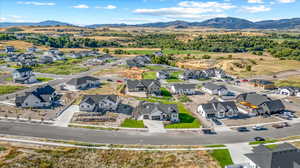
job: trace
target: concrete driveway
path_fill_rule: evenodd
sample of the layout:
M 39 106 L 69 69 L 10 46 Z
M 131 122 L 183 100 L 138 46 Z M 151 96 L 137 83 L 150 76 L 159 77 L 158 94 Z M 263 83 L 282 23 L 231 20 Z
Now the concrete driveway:
M 253 152 L 252 151 L 252 147 L 248 144 L 250 143 L 236 143 L 234 144 L 226 144 L 226 145 L 228 148 L 231 155 L 232 161 L 233 159 L 234 164 L 243 164 L 248 163 L 248 160 L 246 156 L 245 155 L 245 154 Z
M 54 124 L 56 126 L 64 127 L 68 127 L 69 124 L 74 114 L 74 113 L 79 111 L 79 106 L 77 105 L 72 105 L 66 109 L 55 121 Z
M 144 125 L 147 126 L 148 129 L 150 133 L 166 133 L 167 131 L 165 129 L 162 121 L 148 120 L 142 120 L 144 121 Z

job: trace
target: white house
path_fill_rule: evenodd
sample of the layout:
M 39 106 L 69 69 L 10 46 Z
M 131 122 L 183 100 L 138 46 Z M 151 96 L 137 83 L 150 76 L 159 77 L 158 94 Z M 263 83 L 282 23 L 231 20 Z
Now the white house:
M 80 111 L 91 112 L 97 112 L 104 113 L 108 111 L 112 112 L 116 112 L 117 109 L 120 102 L 120 100 L 118 96 L 116 95 L 85 95 L 81 101 L 79 107 Z
M 278 88 L 278 93 L 282 95 L 293 96 L 300 96 L 300 88 L 298 87 L 282 87 Z
M 239 111 L 236 105 L 233 101 L 229 101 L 227 102 L 213 102 L 199 105 L 197 109 L 198 113 L 202 116 L 206 118 L 221 118 L 230 117 L 234 117 L 238 116 L 239 112 Z
M 100 83 L 99 79 L 94 77 L 88 76 L 83 76 L 85 77 L 74 78 L 69 81 L 63 85 L 63 89 L 69 90 L 72 91 L 84 90 L 92 88 L 99 87 Z
M 14 70 L 12 74 L 13 80 L 16 83 L 28 84 L 37 82 L 37 81 L 34 74 L 32 73 L 32 69 L 30 68 L 21 68 Z
M 227 95 L 229 91 L 228 90 L 225 86 L 221 85 L 218 85 L 210 82 L 208 83 L 204 83 L 202 89 L 203 91 L 212 95 L 217 95 L 222 96 Z
M 188 95 L 194 95 L 196 93 L 195 89 L 196 85 L 194 84 L 175 84 L 171 85 L 171 91 L 173 94 Z

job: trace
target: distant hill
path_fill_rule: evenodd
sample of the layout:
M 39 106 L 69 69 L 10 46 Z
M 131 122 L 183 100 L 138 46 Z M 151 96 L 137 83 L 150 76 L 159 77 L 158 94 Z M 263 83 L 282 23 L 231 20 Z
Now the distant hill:
M 72 26 L 72 24 L 56 21 L 48 20 L 47 21 L 39 22 L 36 23 L 32 22 L 0 22 L 0 27 L 4 27 L 19 26 L 69 26 L 67 25 Z
M 297 28 L 300 29 L 300 18 L 285 19 L 277 20 L 269 20 L 254 22 L 245 19 L 230 17 L 222 17 L 224 18 L 218 17 L 220 18 L 215 18 L 206 20 L 201 22 L 194 22 L 178 21 L 164 22 L 160 22 L 140 24 L 131 25 L 127 24 L 96 24 L 84 26 L 88 28 L 107 27 L 124 27 L 128 26 L 143 27 L 150 27 L 163 28 L 170 27 L 181 28 L 185 28 L 193 26 L 200 27 L 220 28 L 227 29 L 247 29 L 251 28 L 256 29 L 293 29 Z M 58 25 L 62 26 L 69 25 L 73 25 L 71 24 L 62 22 L 54 21 L 43 21 L 45 22 L 33 23 L 18 23 L 0 22 L 0 27 L 17 26 L 54 26 Z

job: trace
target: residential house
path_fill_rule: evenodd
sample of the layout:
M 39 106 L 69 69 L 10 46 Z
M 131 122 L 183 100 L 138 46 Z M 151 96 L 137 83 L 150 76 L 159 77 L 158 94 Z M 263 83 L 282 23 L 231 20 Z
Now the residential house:
M 14 47 L 12 46 L 6 46 L 5 49 L 6 54 L 7 53 L 11 53 L 16 51 Z
M 85 95 L 82 99 L 79 105 L 79 107 L 80 111 L 91 112 L 97 112 L 104 113 L 109 111 L 110 112 L 116 112 L 117 109 L 120 103 L 120 100 L 118 96 L 116 95 Z
M 261 144 L 255 147 L 253 147 L 252 153 L 245 154 L 245 155 L 248 159 L 249 164 L 249 168 L 300 168 L 300 150 L 294 146 L 288 143 L 282 143 L 284 144 L 279 144 L 274 147 L 275 148 L 270 148 Z
M 82 77 L 74 78 L 70 80 L 64 84 L 64 89 L 75 91 L 80 90 L 84 90 L 96 87 L 99 87 L 100 83 L 99 79 L 94 77 L 88 76 L 84 76 Z
M 133 113 L 134 117 L 137 119 L 141 120 L 145 119 L 156 120 L 164 121 L 179 122 L 179 111 L 176 104 L 170 104 L 154 103 L 142 101 L 143 102 L 140 102 Z
M 196 90 L 196 85 L 194 84 L 174 84 L 172 85 L 171 86 L 171 91 L 173 94 L 186 95 L 194 95 L 196 93 L 195 88 Z
M 165 56 L 164 55 L 162 51 L 157 51 L 159 52 L 154 52 L 153 55 L 159 57 Z
M 205 79 L 207 78 L 205 73 L 203 71 L 199 70 L 187 70 L 184 72 L 180 75 L 179 74 L 179 78 L 183 80 L 196 79 Z
M 33 75 L 32 70 L 33 69 L 24 67 L 22 68 L 21 68 L 14 70 L 12 74 L 13 80 L 15 83 L 28 84 L 32 83 L 37 82 L 37 81 L 34 74 Z
M 211 78 L 214 77 L 220 79 L 227 77 L 226 72 L 221 69 L 215 68 L 211 68 L 209 69 L 203 70 L 203 72 L 207 78 Z
M 274 89 L 275 87 L 274 82 L 269 81 L 267 80 L 257 79 L 253 79 L 249 81 L 250 84 L 255 87 L 259 87 L 265 89 Z
M 160 79 L 166 79 L 170 78 L 170 73 L 169 72 L 165 70 L 160 70 L 162 71 L 158 71 L 156 74 L 157 78 Z
M 158 80 L 144 79 L 142 80 L 127 80 L 126 83 L 127 88 L 126 89 L 127 92 L 143 92 L 147 94 L 154 94 L 156 95 L 161 93 L 160 91 L 161 85 L 159 81 Z
M 278 89 L 278 93 L 283 95 L 292 96 L 296 96 L 300 97 L 300 87 L 295 87 L 288 86 L 284 87 L 279 87 Z
M 41 57 L 39 61 L 41 64 L 50 64 L 54 62 L 54 58 L 50 56 L 45 55 Z
M 132 67 L 143 67 L 147 64 L 151 64 L 151 58 L 149 56 L 145 55 L 143 56 L 137 56 L 132 59 L 128 60 L 126 60 L 126 62 L 127 66 Z
M 229 91 L 228 90 L 225 86 L 221 85 L 213 84 L 215 83 L 207 82 L 209 83 L 204 83 L 202 89 L 204 91 L 212 95 L 217 95 L 222 96 L 227 95 Z
M 281 100 L 273 100 L 268 97 L 265 95 L 261 95 L 254 92 L 249 92 L 251 93 L 245 93 L 241 94 L 236 97 L 236 101 L 242 105 L 247 107 L 251 109 L 252 111 L 258 115 L 268 114 L 272 114 L 281 112 L 285 110 L 285 107 Z
M 38 49 L 34 46 L 27 48 L 27 52 L 32 53 L 36 52 L 37 50 Z
M 236 102 L 230 101 L 224 102 L 220 102 L 214 101 L 216 102 L 212 102 L 204 104 L 199 105 L 197 110 L 201 115 L 202 116 L 208 118 L 224 118 L 229 117 L 229 118 L 238 116 L 239 112 L 239 111 L 235 103 Z
M 25 92 L 25 94 L 16 96 L 15 103 L 17 107 L 30 108 L 48 108 L 53 106 L 57 98 L 57 95 L 54 88 L 48 85 L 40 87 L 30 92 Z

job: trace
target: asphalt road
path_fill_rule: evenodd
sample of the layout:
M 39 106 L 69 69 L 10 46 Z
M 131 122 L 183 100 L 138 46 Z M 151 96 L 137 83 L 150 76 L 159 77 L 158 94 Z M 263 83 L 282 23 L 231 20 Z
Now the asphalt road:
M 254 137 L 258 136 L 274 138 L 278 138 L 300 134 L 300 124 L 294 124 L 293 126 L 276 130 L 272 128 L 266 131 L 252 131 L 244 133 L 240 133 L 235 131 L 227 132 L 223 132 L 216 135 L 205 135 L 197 133 L 186 132 L 158 133 L 154 133 L 130 131 L 121 131 L 99 130 L 95 130 L 80 128 L 59 127 L 47 125 L 19 123 L 0 121 L 0 134 L 22 136 L 34 137 L 43 138 L 65 140 L 70 140 L 87 142 L 94 143 L 117 144 L 140 144 L 163 145 L 197 145 L 218 144 L 239 143 L 243 142 L 252 141 Z

